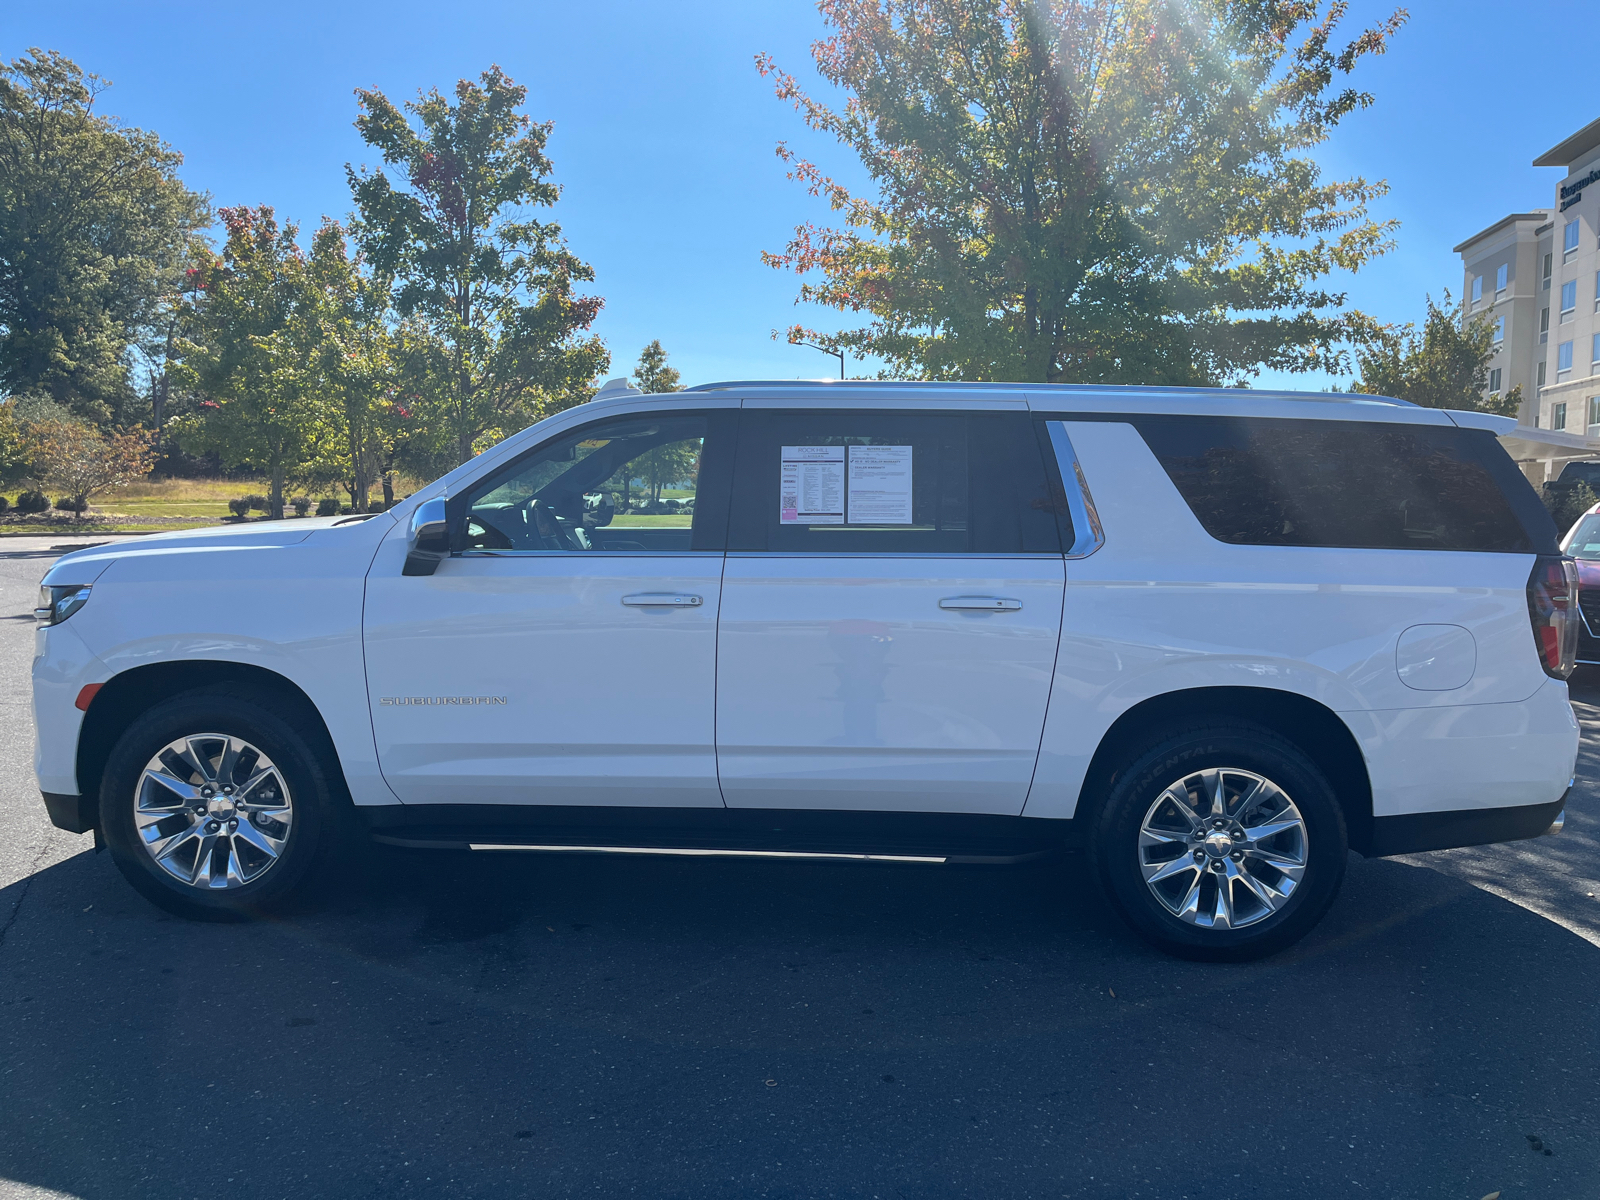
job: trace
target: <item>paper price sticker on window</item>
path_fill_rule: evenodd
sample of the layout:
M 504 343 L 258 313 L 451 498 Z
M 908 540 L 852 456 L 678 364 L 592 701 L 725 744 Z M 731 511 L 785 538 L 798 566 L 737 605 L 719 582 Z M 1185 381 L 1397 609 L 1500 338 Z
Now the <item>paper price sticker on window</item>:
M 843 524 L 845 519 L 845 446 L 784 446 L 781 451 L 780 500 L 780 524 Z
M 849 445 L 847 513 L 849 524 L 888 525 L 910 525 L 913 518 L 913 446 Z

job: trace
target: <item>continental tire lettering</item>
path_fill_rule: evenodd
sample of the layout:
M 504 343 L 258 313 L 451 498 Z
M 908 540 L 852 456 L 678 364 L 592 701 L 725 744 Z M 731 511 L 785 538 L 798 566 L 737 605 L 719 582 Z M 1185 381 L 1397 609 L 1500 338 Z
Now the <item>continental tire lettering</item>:
M 500 706 L 508 704 L 508 697 L 504 696 L 403 696 L 380 698 L 380 706 Z

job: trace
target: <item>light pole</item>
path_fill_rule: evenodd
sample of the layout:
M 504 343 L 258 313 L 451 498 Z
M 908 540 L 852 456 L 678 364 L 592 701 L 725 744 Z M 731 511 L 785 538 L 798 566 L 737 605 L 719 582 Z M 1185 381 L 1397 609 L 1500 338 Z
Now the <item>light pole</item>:
M 840 380 L 845 381 L 845 355 L 843 351 L 831 349 L 817 344 L 802 341 L 793 344 L 803 345 L 838 357 L 840 362 Z

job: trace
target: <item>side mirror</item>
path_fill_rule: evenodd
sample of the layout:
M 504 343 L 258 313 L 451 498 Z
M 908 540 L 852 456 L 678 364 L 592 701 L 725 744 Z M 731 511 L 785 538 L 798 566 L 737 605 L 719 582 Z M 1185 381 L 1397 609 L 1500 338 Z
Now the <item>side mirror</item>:
M 443 497 L 426 500 L 414 512 L 411 519 L 408 540 L 408 551 L 402 572 L 403 576 L 425 576 L 434 574 L 438 565 L 450 552 L 446 502 Z

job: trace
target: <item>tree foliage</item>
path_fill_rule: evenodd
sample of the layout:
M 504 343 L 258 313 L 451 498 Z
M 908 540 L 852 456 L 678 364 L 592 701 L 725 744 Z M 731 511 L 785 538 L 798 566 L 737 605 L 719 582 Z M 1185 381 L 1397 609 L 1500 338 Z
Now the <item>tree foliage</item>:
M 819 0 L 832 34 L 812 47 L 817 70 L 847 96 L 842 108 L 815 99 L 766 55 L 756 61 L 811 129 L 832 135 L 858 155 L 877 195 L 855 194 L 783 144 L 778 152 L 796 178 L 842 214 L 843 228 L 798 227 L 785 251 L 764 259 L 802 276 L 801 299 L 870 318 L 865 325 L 830 336 L 800 329 L 802 339 L 887 359 L 893 374 L 938 379 L 1205 384 L 1243 380 L 1261 369 L 1345 371 L 1350 342 L 1364 337 L 1371 323 L 1322 282 L 1335 270 L 1353 271 L 1387 249 L 1393 224 L 1370 219 L 1367 206 L 1387 188 L 1364 179 L 1325 180 L 1309 152 L 1372 97 L 1341 82 L 1364 56 L 1380 54 L 1405 17 L 1403 11 L 1337 45 L 1344 0 L 1219 0 Z
M 681 373 L 668 364 L 668 355 L 658 338 L 644 347 L 639 357 L 634 373 L 634 384 L 645 394 L 667 393 L 681 390 Z
M 80 519 L 91 498 L 109 489 L 144 476 L 154 464 L 153 434 L 142 427 L 105 433 L 82 421 L 50 421 L 28 427 L 27 436 L 34 475 L 47 487 L 62 494 L 72 502 L 75 519 Z
M 1480 411 L 1516 417 L 1522 396 L 1520 384 L 1503 394 L 1488 394 L 1489 364 L 1495 353 L 1493 322 L 1485 315 L 1465 320 L 1446 288 L 1442 304 L 1436 304 L 1431 296 L 1426 298 L 1427 313 L 1421 331 L 1412 324 L 1378 330 L 1370 344 L 1358 353 L 1360 379 L 1353 391 L 1388 396 L 1433 408 Z
M 44 392 L 80 416 L 99 422 L 131 419 L 136 397 L 130 379 L 131 350 L 160 341 L 160 332 L 209 217 L 207 198 L 187 190 L 176 174 L 183 158 L 153 134 L 124 126 L 94 110 L 106 83 L 56 52 L 34 49 L 0 67 L 0 391 L 12 394 Z
M 435 89 L 398 108 L 378 90 L 359 90 L 358 130 L 394 173 L 346 167 L 360 216 L 352 230 L 376 272 L 395 281 L 394 299 L 401 317 L 413 319 L 408 355 L 409 369 L 439 385 L 418 394 L 430 420 L 449 430 L 457 462 L 538 417 L 588 398 L 591 382 L 610 362 L 600 339 L 586 334 L 602 304 L 598 298 L 576 295 L 574 284 L 593 281 L 593 271 L 566 248 L 558 224 L 536 219 L 529 210 L 551 206 L 560 194 L 544 151 L 551 125 L 531 122 L 520 110 L 527 92 L 492 66 L 478 81 L 460 80 L 451 100 Z
M 182 344 L 181 380 L 206 395 L 195 414 L 172 423 L 181 442 L 218 453 L 227 466 L 260 470 L 269 477 L 270 516 L 282 517 L 285 485 L 315 453 L 319 438 L 319 308 L 311 270 L 296 240 L 297 228 L 292 222 L 280 227 L 270 206 L 226 208 L 219 210 L 228 235 L 221 261 L 208 268 L 201 283 L 195 323 L 200 337 Z

